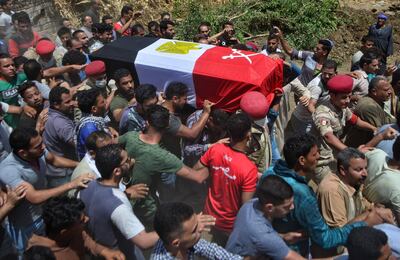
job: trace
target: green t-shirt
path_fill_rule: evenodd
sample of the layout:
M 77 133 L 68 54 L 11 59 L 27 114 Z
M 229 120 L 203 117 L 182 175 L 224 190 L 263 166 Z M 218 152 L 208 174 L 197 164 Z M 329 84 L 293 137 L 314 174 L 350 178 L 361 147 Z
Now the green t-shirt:
M 156 192 L 161 182 L 161 173 L 167 173 L 174 174 L 180 170 L 183 166 L 183 162 L 174 155 L 161 147 L 157 144 L 154 145 L 145 143 L 139 139 L 139 133 L 131 131 L 119 137 L 119 143 L 124 146 L 129 156 L 135 159 L 135 164 L 131 174 L 132 178 L 131 184 L 146 183 L 150 190 L 147 197 L 136 202 L 134 208 L 135 213 L 138 217 L 145 225 L 152 223 L 157 206 L 159 202 Z
M 25 81 L 26 81 L 26 75 L 23 73 L 19 73 L 11 82 L 3 81 L 5 80 L 0 80 L 0 101 L 4 102 L 10 105 L 19 106 L 19 98 L 18 89 L 21 84 Z M 17 127 L 17 126 L 19 122 L 19 115 L 13 114 L 9 114 L 7 113 L 4 117 L 4 119 L 9 126 L 13 128 Z
M 118 109 L 123 109 L 127 107 L 129 102 L 127 99 L 119 94 L 116 94 L 112 100 L 110 104 L 110 114 L 111 124 L 117 131 L 120 124 L 116 122 L 114 116 L 113 117 L 113 112 Z

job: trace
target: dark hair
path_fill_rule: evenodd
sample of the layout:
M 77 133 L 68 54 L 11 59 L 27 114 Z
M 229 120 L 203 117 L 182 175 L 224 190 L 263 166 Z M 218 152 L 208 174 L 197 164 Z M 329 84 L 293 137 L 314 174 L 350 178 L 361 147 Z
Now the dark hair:
M 344 166 L 343 167 L 346 171 L 350 166 L 350 160 L 353 159 L 360 159 L 358 158 L 364 159 L 366 158 L 364 154 L 357 149 L 350 147 L 347 148 L 341 151 L 337 154 L 337 168 L 339 169 L 340 166 Z
M 372 52 L 366 52 L 368 53 L 364 53 L 362 57 L 360 58 L 359 65 L 361 69 L 364 65 L 368 65 L 371 64 L 373 60 L 378 59 L 380 58 L 374 53 Z
M 10 55 L 7 53 L 0 53 L 0 59 L 6 59 L 10 58 L 11 59 Z
M 98 34 L 102 34 L 106 32 L 112 31 L 113 29 L 114 28 L 110 25 L 105 23 L 98 23 L 96 27 L 97 31 Z
M 0 0 L 0 6 L 4 6 L 7 5 L 8 1 L 9 2 L 13 0 Z
M 31 25 L 31 21 L 29 16 L 27 12 L 22 11 L 20 13 L 19 11 L 17 18 L 16 16 L 16 21 L 18 21 L 18 23 L 25 23 Z
M 349 256 L 349 260 L 357 260 L 374 259 L 378 259 L 381 255 L 381 251 L 382 247 L 388 243 L 388 238 L 386 234 L 382 231 L 378 229 L 371 227 L 365 226 L 363 227 L 356 227 L 350 232 L 346 246 L 348 250 Z
M 368 88 L 369 92 L 370 92 L 376 89 L 379 85 L 380 81 L 387 81 L 387 78 L 383 76 L 377 76 L 373 78 L 370 82 Z
M 215 108 L 216 109 L 212 109 L 210 114 L 210 118 L 212 118 L 212 122 L 217 126 L 221 128 L 225 128 L 226 126 L 227 121 L 229 117 L 229 114 L 226 112 L 224 110 Z
M 132 35 L 136 35 L 139 34 L 140 29 L 141 30 L 145 31 L 145 30 L 142 24 L 138 23 L 134 24 L 131 28 L 132 31 L 131 32 Z
M 154 85 L 148 84 L 141 84 L 143 85 L 139 85 L 135 90 L 135 94 L 136 100 L 139 104 L 143 104 L 144 101 L 150 99 L 156 98 L 157 96 L 157 92 L 156 94 L 157 89 Z
M 25 73 L 28 80 L 36 80 L 40 74 L 42 70 L 42 67 L 39 62 L 33 59 L 31 59 L 26 62 L 25 63 L 23 67 Z
M 73 38 L 78 40 L 78 34 L 81 33 L 86 33 L 82 30 L 78 29 L 79 30 L 75 30 L 72 34 L 72 36 Z
M 392 149 L 393 155 L 393 159 L 396 161 L 400 162 L 400 136 L 398 136 L 393 144 Z M 398 124 L 400 123 L 398 120 Z
M 331 51 L 333 47 L 333 42 L 329 40 L 325 39 L 320 39 L 322 40 L 318 40 L 320 41 L 317 43 L 322 45 L 322 48 L 325 52 L 326 50 L 328 55 Z
M 172 202 L 170 203 L 165 203 L 160 205 L 157 210 L 155 214 L 154 221 L 154 229 L 157 233 L 163 242 L 166 247 L 173 241 L 173 239 L 177 236 L 182 232 L 183 227 L 183 223 L 191 219 L 195 213 L 192 207 L 184 203 L 180 202 Z
M 30 143 L 31 139 L 39 135 L 37 131 L 33 128 L 29 127 L 16 127 L 10 135 L 9 139 L 9 143 L 14 153 L 16 153 L 21 149 L 29 149 L 30 147 Z
M 123 14 L 128 14 L 130 10 L 131 11 L 133 12 L 133 10 L 132 6 L 128 5 L 124 5 L 121 10 L 121 16 L 125 15 Z
M 248 51 L 249 49 L 245 44 L 237 43 L 232 46 L 233 49 L 242 50 Z
M 186 96 L 188 92 L 188 88 L 184 83 L 178 82 L 171 82 L 167 87 L 165 90 L 165 96 L 167 100 L 173 100 L 171 99 L 175 96 L 179 98 L 180 97 Z
M 150 32 L 156 29 L 157 28 L 159 28 L 159 23 L 155 21 L 150 21 L 147 26 L 148 27 L 148 31 Z
M 193 42 L 200 42 L 200 40 L 208 40 L 208 36 L 204 34 L 198 34 L 193 37 Z
M 146 118 L 148 121 L 149 125 L 157 130 L 157 131 L 162 132 L 169 126 L 169 119 L 170 117 L 168 109 L 165 108 L 159 105 L 153 105 L 149 107 L 149 108 L 146 112 Z
M 89 150 L 97 151 L 97 147 L 96 144 L 97 140 L 102 139 L 108 139 L 112 137 L 107 133 L 104 131 L 103 131 L 98 130 L 93 132 L 86 138 L 85 143 L 86 148 L 89 152 Z
M 334 69 L 336 73 L 337 69 L 337 62 L 333 60 L 329 59 L 327 59 L 323 64 L 322 69 Z
M 233 22 L 229 21 L 224 21 L 222 24 L 222 29 L 224 29 L 226 25 L 234 26 Z
M 246 137 L 247 133 L 251 130 L 251 126 L 252 122 L 250 118 L 247 114 L 243 113 L 238 113 L 231 115 L 228 119 L 226 125 L 227 131 L 230 137 L 232 142 L 235 143 L 241 141 Z
M 168 29 L 168 25 L 176 26 L 175 25 L 175 23 L 173 21 L 169 20 L 162 20 L 160 23 L 160 30 L 163 31 L 167 30 Z
M 277 35 L 273 34 L 269 34 L 268 39 L 267 37 L 267 41 L 274 39 L 279 41 L 279 37 Z
M 113 17 L 109 15 L 104 15 L 102 18 L 102 23 L 105 23 L 105 21 L 110 19 L 113 20 Z
M 24 97 L 24 95 L 25 91 L 33 87 L 35 87 L 37 90 L 37 87 L 35 83 L 31 81 L 27 81 L 25 82 L 21 85 L 20 86 L 18 90 L 19 95 L 22 97 Z
M 57 32 L 58 37 L 60 37 L 60 39 L 63 35 L 68 34 L 71 36 L 72 36 L 71 34 L 71 30 L 69 28 L 65 27 L 61 27 Z
M 364 45 L 367 41 L 374 42 L 375 42 L 375 38 L 373 36 L 365 35 L 364 35 L 361 40 L 361 41 Z
M 290 169 L 293 169 L 296 164 L 301 156 L 306 156 L 316 144 L 316 139 L 312 136 L 308 134 L 303 134 L 305 135 L 302 135 L 290 138 L 286 141 L 283 148 L 283 152 L 285 160 L 287 164 Z
M 62 95 L 65 94 L 70 94 L 70 91 L 66 88 L 61 86 L 57 86 L 53 88 L 52 88 L 49 93 L 49 102 L 50 108 L 54 108 L 55 105 L 61 104 L 62 100 Z
M 112 176 L 114 169 L 119 167 L 121 164 L 122 160 L 121 153 L 124 149 L 118 144 L 110 144 L 105 146 L 98 149 L 97 148 L 96 154 L 95 163 L 98 170 L 101 175 L 102 178 L 107 180 L 112 178 Z
M 207 26 L 210 30 L 211 24 L 209 22 L 205 21 L 203 21 L 203 23 L 202 21 L 198 27 L 198 33 L 201 34 L 202 32 L 201 33 L 200 28 L 203 26 Z
M 69 50 L 69 51 L 65 53 L 62 59 L 62 64 L 63 66 L 68 65 L 81 65 L 86 64 L 87 60 L 85 55 L 79 51 L 77 50 Z
M 43 218 L 46 228 L 46 232 L 48 236 L 57 235 L 61 232 L 61 230 L 70 228 L 75 224 L 80 221 L 81 216 L 85 207 L 84 203 L 79 199 L 66 196 L 57 197 L 51 198 L 44 204 L 43 209 Z
M 160 15 L 161 20 L 164 16 L 167 16 L 165 15 L 171 16 L 169 12 L 162 12 Z
M 114 73 L 113 77 L 118 87 L 119 83 L 119 80 L 120 82 L 121 78 L 126 77 L 130 75 L 132 75 L 130 71 L 128 69 L 124 68 L 121 68 L 117 69 Z
M 15 23 L 17 20 L 20 13 L 19 12 L 15 12 L 15 13 L 11 15 L 11 19 L 13 24 L 15 24 Z
M 271 203 L 275 206 L 281 205 L 284 201 L 293 197 L 293 190 L 289 184 L 285 180 L 278 176 L 274 175 L 268 175 L 262 179 L 258 185 L 255 196 L 258 198 L 261 204 L 267 204 Z
M 41 246 L 32 246 L 23 253 L 23 259 L 26 260 L 56 260 L 56 258 L 54 254 L 49 247 Z
M 15 57 L 13 60 L 16 68 L 17 68 L 21 65 L 25 64 L 28 60 L 29 59 L 23 56 L 18 56 L 19 57 Z
M 97 88 L 93 88 L 91 89 L 85 90 L 78 93 L 77 96 L 78 105 L 80 110 L 84 113 L 91 113 L 93 105 L 94 106 L 96 106 L 97 102 L 97 99 L 101 94 L 100 90 L 96 89 Z

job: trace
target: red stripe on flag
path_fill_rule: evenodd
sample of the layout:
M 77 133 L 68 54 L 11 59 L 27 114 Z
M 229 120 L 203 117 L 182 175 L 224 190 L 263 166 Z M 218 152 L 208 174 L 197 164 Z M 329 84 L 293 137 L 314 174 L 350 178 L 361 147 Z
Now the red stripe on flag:
M 222 47 L 216 47 L 206 51 L 196 62 L 193 71 L 193 78 L 195 89 L 197 106 L 201 107 L 203 101 L 207 99 L 217 104 L 216 107 L 221 108 L 229 112 L 233 112 L 238 109 L 242 95 L 249 91 L 258 91 L 264 94 L 271 103 L 274 90 L 282 88 L 283 80 L 283 62 L 280 60 L 274 60 L 264 55 L 246 51 L 238 51 Z

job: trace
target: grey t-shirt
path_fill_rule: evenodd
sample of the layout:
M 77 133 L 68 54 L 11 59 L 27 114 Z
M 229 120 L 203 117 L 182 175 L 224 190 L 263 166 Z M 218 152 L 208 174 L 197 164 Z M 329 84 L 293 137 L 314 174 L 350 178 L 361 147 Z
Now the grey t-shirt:
M 264 216 L 263 212 L 259 209 L 260 205 L 258 199 L 252 199 L 243 205 L 239 211 L 235 221 L 234 228 L 227 243 L 226 248 L 229 252 L 243 256 L 254 256 L 256 257 L 267 256 L 273 259 L 284 259 L 289 253 L 290 249 L 279 235 L 273 228 L 271 224 Z
M 46 175 L 46 152 L 38 159 L 39 169 L 35 169 L 27 162 L 18 157 L 14 153 L 10 153 L 5 160 L 0 163 L 0 181 L 2 185 L 6 185 L 14 188 L 21 184 L 24 181 L 29 183 L 37 190 L 41 190 L 46 188 L 45 173 Z M 41 217 L 42 213 L 41 206 L 37 204 L 30 203 L 27 199 L 23 199 L 8 215 L 10 223 L 17 227 L 26 227 L 32 224 L 36 220 Z

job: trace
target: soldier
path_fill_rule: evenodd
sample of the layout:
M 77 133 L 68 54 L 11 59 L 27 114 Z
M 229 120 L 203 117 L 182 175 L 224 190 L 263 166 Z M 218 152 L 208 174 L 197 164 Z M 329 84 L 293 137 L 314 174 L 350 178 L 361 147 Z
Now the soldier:
M 317 139 L 320 152 L 320 156 L 314 176 L 312 176 L 313 181 L 317 184 L 321 182 L 324 176 L 331 172 L 336 172 L 336 153 L 348 147 L 340 140 L 343 136 L 343 130 L 346 124 L 351 124 L 375 132 L 377 128 L 362 120 L 352 113 L 348 107 L 350 102 L 350 98 L 352 91 L 353 81 L 351 77 L 344 75 L 338 75 L 330 79 L 327 84 L 330 96 L 330 100 L 325 103 L 318 106 L 313 115 L 313 126 L 311 132 Z

